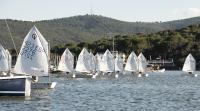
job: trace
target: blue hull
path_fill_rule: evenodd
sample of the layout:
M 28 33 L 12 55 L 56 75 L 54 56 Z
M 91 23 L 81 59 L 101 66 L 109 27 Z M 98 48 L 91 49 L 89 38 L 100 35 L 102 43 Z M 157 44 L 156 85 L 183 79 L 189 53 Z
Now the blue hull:
M 26 78 L 15 78 L 9 79 L 10 78 L 6 79 L 0 79 L 0 96 L 25 96 L 25 88 Z

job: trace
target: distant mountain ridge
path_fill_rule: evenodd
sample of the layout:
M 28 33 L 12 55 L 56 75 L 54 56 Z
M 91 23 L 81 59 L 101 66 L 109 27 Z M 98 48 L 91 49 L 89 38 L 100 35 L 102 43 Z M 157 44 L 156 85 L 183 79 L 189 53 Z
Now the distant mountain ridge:
M 20 47 L 24 38 L 33 25 L 35 25 L 47 40 L 50 41 L 51 45 L 52 46 L 60 44 L 84 42 L 92 42 L 99 39 L 110 36 L 108 35 L 110 34 L 114 34 L 112 35 L 120 34 L 124 34 L 147 33 L 152 33 L 165 30 L 169 30 L 180 29 L 190 25 L 196 24 L 200 24 L 200 17 L 196 17 L 187 19 L 171 21 L 167 22 L 156 22 L 152 23 L 148 22 L 126 22 L 106 17 L 94 15 L 86 15 L 82 16 L 76 16 L 72 17 L 64 18 L 49 20 L 38 21 L 34 22 L 26 21 L 11 20 L 7 20 L 9 26 L 15 42 L 18 48 Z M 11 40 L 4 20 L 0 20 L 0 43 L 6 47 L 9 48 L 13 48 L 12 42 Z

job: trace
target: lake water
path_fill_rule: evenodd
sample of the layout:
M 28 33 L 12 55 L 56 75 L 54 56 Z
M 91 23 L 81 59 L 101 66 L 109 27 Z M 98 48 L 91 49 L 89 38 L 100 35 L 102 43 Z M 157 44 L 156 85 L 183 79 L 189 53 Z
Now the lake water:
M 87 79 L 69 79 L 64 76 L 53 75 L 52 79 L 58 83 L 55 89 L 51 90 L 34 90 L 31 97 L 29 98 L 4 97 L 0 97 L 0 110 L 5 111 L 40 111 L 50 111 L 48 110 L 57 111 L 63 111 L 67 110 L 72 111 L 111 111 L 124 111 L 128 110 L 133 111 L 200 111 L 200 77 L 193 77 L 181 75 L 181 72 L 169 71 L 162 74 L 150 74 L 148 78 L 139 78 L 128 75 L 121 77 L 117 79 L 113 78 Z

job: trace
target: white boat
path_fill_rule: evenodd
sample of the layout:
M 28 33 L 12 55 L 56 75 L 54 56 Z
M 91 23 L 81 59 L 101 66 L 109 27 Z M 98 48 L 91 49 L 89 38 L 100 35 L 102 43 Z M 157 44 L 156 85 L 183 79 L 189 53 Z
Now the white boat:
M 123 74 L 123 60 L 118 54 L 117 52 L 116 57 L 114 61 L 115 67 L 114 65 L 115 74 L 115 78 L 118 78 L 119 74 Z
M 91 67 L 91 63 L 92 59 L 91 56 L 88 51 L 87 51 L 84 47 L 78 57 L 78 59 L 75 70 L 77 73 L 72 76 L 75 78 L 95 78 L 95 74 L 93 72 L 92 66 L 93 67 L 92 65 Z
M 113 56 L 108 49 L 107 49 L 102 58 L 100 65 L 100 71 L 104 73 L 110 73 L 114 72 L 114 57 Z
M 31 94 L 31 80 L 29 76 L 21 75 L 23 76 L 17 76 L 10 73 L 11 69 L 11 58 L 10 53 L 3 48 L 1 44 L 0 47 L 0 96 L 30 96 Z
M 187 73 L 192 75 L 196 76 L 198 75 L 193 73 L 196 71 L 196 61 L 192 55 L 193 54 L 189 54 L 186 58 L 186 59 L 183 66 L 182 71 L 187 72 Z
M 96 59 L 92 52 L 90 52 L 90 58 L 91 56 L 90 61 L 91 59 L 90 63 L 90 67 L 91 71 L 95 73 L 96 71 Z
M 125 71 L 132 72 L 132 73 L 136 73 L 138 70 L 138 59 L 135 53 L 133 52 L 135 51 L 132 51 L 127 60 L 125 67 Z
M 96 65 L 95 63 L 96 71 L 96 72 L 100 72 L 100 67 L 101 57 L 98 53 L 95 55 Z
M 102 57 L 100 64 L 100 70 L 101 74 L 98 76 L 107 77 L 113 77 L 118 78 L 118 74 L 116 73 L 115 73 L 114 69 L 115 65 L 115 61 L 113 55 L 109 52 L 111 51 L 107 50 L 106 51 Z
M 148 74 L 145 74 L 147 68 L 147 64 L 148 64 L 146 59 L 142 53 L 140 53 L 138 57 L 138 77 L 146 76 L 147 78 Z
M 48 43 L 42 35 L 34 25 L 32 28 L 26 36 L 21 47 L 20 52 L 17 59 L 16 64 L 14 68 L 14 73 L 18 74 L 29 75 L 33 77 L 34 77 L 35 81 L 32 82 L 31 87 L 39 89 L 40 88 L 54 88 L 56 84 L 56 82 L 51 82 L 50 79 L 47 81 L 38 82 L 38 77 L 46 76 L 50 77 L 49 72 L 49 50 Z
M 74 57 L 72 53 L 70 52 L 68 48 L 67 48 L 62 55 L 58 66 L 58 70 L 61 71 L 68 73 L 73 73 L 74 69 Z
M 123 71 L 123 62 L 122 58 L 117 54 L 119 53 L 116 54 L 115 63 L 115 72 L 122 73 Z

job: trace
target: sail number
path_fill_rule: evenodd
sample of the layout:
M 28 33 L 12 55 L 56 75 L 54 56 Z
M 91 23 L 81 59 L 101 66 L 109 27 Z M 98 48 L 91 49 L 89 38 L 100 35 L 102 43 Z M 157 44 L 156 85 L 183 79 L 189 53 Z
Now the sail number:
M 43 47 L 41 47 L 29 41 L 26 41 L 24 46 L 21 52 L 19 53 L 22 55 L 26 58 L 32 60 L 36 53 L 37 52 L 44 52 L 44 51 Z

